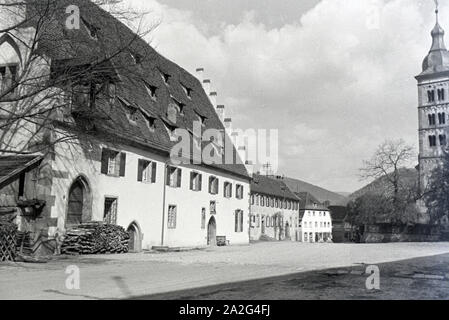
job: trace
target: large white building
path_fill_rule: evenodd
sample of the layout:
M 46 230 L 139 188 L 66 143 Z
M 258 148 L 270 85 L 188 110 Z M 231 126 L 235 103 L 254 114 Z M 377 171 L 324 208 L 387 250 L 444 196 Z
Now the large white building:
M 26 130 L 9 131 L 13 126 L 1 127 L 9 139 L 2 139 L 2 147 L 32 153 L 28 156 L 3 154 L 0 158 L 0 206 L 5 212 L 10 210 L 21 229 L 37 232 L 50 237 L 82 222 L 101 221 L 121 225 L 132 233 L 132 250 L 148 249 L 154 246 L 181 247 L 215 245 L 218 237 L 225 238 L 231 245 L 248 243 L 250 178 L 225 130 L 224 126 L 200 81 L 180 67 L 160 55 L 144 41 L 123 24 L 88 0 L 56 0 L 48 13 L 48 25 L 40 31 L 45 35 L 38 38 L 39 51 L 35 53 L 40 74 L 46 74 L 57 86 L 48 90 L 60 90 L 58 102 L 61 106 L 53 109 L 45 121 L 52 124 L 48 126 L 23 119 L 19 125 Z M 12 78 L 19 78 L 26 64 L 27 50 L 25 43 L 29 43 L 36 30 L 35 20 L 31 19 L 22 27 L 0 35 L 0 68 L 3 90 L 9 86 Z M 191 150 L 182 152 L 183 164 L 174 164 L 170 153 L 178 142 L 177 129 L 183 129 L 191 140 Z M 80 9 L 80 29 L 66 29 L 66 8 L 74 5 Z M 191 162 L 194 153 L 206 152 L 219 160 L 214 163 Z M 201 136 L 211 129 L 222 130 L 224 140 L 220 141 Z M 59 85 L 58 78 L 72 76 L 76 80 Z M 233 154 L 231 164 L 225 155 Z M 193 124 L 199 122 L 200 134 Z M 5 102 L 2 107 L 11 107 L 11 103 Z M 4 15 L 0 21 L 9 21 Z M 37 105 L 43 109 L 51 107 Z
M 432 39 L 431 49 L 425 58 L 422 65 L 422 71 L 416 78 L 418 82 L 418 103 L 419 125 L 419 160 L 420 182 L 421 191 L 425 192 L 428 185 L 429 177 L 432 171 L 438 164 L 448 143 L 449 113 L 449 53 L 444 42 L 444 31 L 438 21 L 438 10 L 436 11 L 437 19 L 436 23 L 431 33 Z
M 331 214 L 328 208 L 321 204 L 309 193 L 299 193 L 298 195 L 301 199 L 299 215 L 298 237 L 299 241 L 313 243 L 322 242 L 332 241 L 332 231 L 333 227 Z

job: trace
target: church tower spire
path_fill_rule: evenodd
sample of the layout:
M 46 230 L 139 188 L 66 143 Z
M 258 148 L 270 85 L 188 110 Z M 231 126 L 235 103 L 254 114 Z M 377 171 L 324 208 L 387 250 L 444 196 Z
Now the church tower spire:
M 418 103 L 419 125 L 419 161 L 420 181 L 421 191 L 425 192 L 432 171 L 440 162 L 449 144 L 449 52 L 445 46 L 444 37 L 445 33 L 439 22 L 439 12 L 438 1 L 435 1 L 436 5 L 435 16 L 436 14 L 436 23 L 431 33 L 432 37 L 432 46 L 422 65 L 422 73 L 416 77 L 418 84 L 418 94 L 419 98 Z
M 432 45 L 430 50 L 423 62 L 422 70 L 424 75 L 425 74 L 437 72 L 449 70 L 449 53 L 445 45 L 444 38 L 445 33 L 444 29 L 440 26 L 439 21 L 439 9 L 438 0 L 435 1 L 436 7 L 435 12 L 436 18 L 436 22 L 434 27 L 431 32 L 432 40 Z

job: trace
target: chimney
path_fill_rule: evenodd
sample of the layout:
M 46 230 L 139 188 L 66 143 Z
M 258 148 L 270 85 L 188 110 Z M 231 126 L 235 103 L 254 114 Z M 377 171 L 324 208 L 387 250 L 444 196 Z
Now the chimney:
M 250 177 L 253 177 L 254 173 L 254 165 L 252 161 L 246 161 L 245 166 L 248 173 Z
M 207 95 L 209 95 L 211 90 L 211 80 L 207 79 L 203 80 L 203 88 Z
M 224 122 L 225 120 L 225 106 L 223 105 L 217 105 L 216 110 L 217 113 L 221 121 Z
M 226 131 L 230 132 L 232 129 L 232 118 L 225 118 L 224 120 L 224 124 Z
M 243 164 L 245 164 L 247 160 L 246 153 L 246 148 L 245 146 L 242 146 L 238 147 L 238 153 L 241 160 Z
M 197 68 L 196 71 L 197 77 L 201 84 L 202 82 L 203 84 L 204 76 L 204 68 L 200 67 L 202 68 Z
M 211 102 L 215 109 L 217 108 L 217 96 L 218 96 L 217 92 L 210 92 L 209 97 Z
M 230 135 L 231 137 L 232 143 L 233 141 L 234 146 L 237 145 L 238 140 L 239 136 L 238 138 L 238 133 L 237 131 L 233 131 Z

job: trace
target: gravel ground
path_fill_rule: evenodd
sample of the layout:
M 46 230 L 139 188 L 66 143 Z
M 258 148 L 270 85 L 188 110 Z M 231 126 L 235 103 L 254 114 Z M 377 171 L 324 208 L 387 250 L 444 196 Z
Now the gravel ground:
M 333 278 L 325 273 L 323 279 L 331 280 L 328 282 L 315 279 L 308 271 L 347 267 L 359 267 L 363 264 L 377 264 L 422 257 L 434 256 L 449 253 L 449 243 L 412 243 L 378 244 L 313 244 L 268 242 L 250 245 L 168 253 L 151 253 L 116 255 L 73 257 L 62 257 L 44 264 L 0 264 L 0 299 L 108 299 L 146 296 L 157 298 L 156 294 L 160 294 L 177 291 L 171 296 L 176 297 L 181 290 L 227 284 L 259 279 L 251 285 L 244 284 L 254 292 L 263 292 L 262 288 L 270 287 L 262 282 L 273 277 L 294 275 L 293 279 L 304 277 L 311 280 L 304 282 L 322 291 L 336 286 L 332 282 L 342 278 Z M 68 290 L 65 284 L 68 276 L 65 272 L 67 267 L 74 265 L 80 267 L 80 290 Z M 313 291 L 302 290 L 310 295 L 291 294 L 286 297 L 281 287 L 272 292 L 268 292 L 264 298 L 313 298 Z M 404 262 L 403 272 L 414 269 L 414 262 Z M 252 295 L 240 287 L 241 299 L 247 298 L 252 299 Z M 358 275 L 363 290 L 366 276 Z M 329 293 L 326 297 L 331 299 L 334 293 Z M 206 299 L 211 295 L 206 294 L 200 297 Z M 346 275 L 351 282 L 353 275 Z M 298 284 L 296 289 L 301 288 Z

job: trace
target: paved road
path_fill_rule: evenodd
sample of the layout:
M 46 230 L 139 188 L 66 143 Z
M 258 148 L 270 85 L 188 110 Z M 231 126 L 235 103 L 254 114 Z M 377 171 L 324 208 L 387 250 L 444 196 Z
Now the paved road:
M 312 244 L 271 242 L 242 246 L 210 249 L 186 252 L 157 254 L 157 253 L 78 257 L 73 257 L 57 260 L 44 264 L 0 264 L 0 299 L 108 299 L 147 296 L 181 290 L 236 282 L 302 273 L 309 271 L 389 262 L 449 253 L 449 243 L 350 244 Z M 78 266 L 80 270 L 80 290 L 70 290 L 66 289 L 66 268 L 73 265 Z

